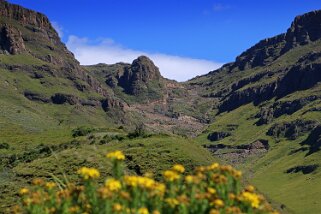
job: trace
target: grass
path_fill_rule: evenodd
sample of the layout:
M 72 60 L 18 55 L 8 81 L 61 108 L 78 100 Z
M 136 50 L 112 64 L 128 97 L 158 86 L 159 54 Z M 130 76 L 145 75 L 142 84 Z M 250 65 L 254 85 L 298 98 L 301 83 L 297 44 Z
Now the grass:
M 146 172 L 151 172 L 160 179 L 162 170 L 171 166 L 175 163 L 184 164 L 189 172 L 196 166 L 211 163 L 217 161 L 209 152 L 194 142 L 181 137 L 158 135 L 147 138 L 139 138 L 131 140 L 129 139 L 122 141 L 113 141 L 107 144 L 100 145 L 98 140 L 93 144 L 85 137 L 76 138 L 79 143 L 56 152 L 52 155 L 37 158 L 29 162 L 21 162 L 12 169 L 4 169 L 0 177 L 0 186 L 6 186 L 7 190 L 2 192 L 4 206 L 8 206 L 13 205 L 16 198 L 16 193 L 22 186 L 27 185 L 35 177 L 40 177 L 50 179 L 53 174 L 63 179 L 64 173 L 71 180 L 77 179 L 72 175 L 82 166 L 95 167 L 107 175 L 110 173 L 110 166 L 104 155 L 109 151 L 118 150 L 126 151 L 126 170 L 131 173 L 140 175 Z M 59 131 L 46 136 L 37 135 L 35 142 L 30 141 L 34 147 L 41 142 L 46 142 L 46 145 L 55 145 L 71 141 L 71 132 L 63 134 Z M 124 134 L 122 130 L 111 129 L 110 131 L 100 131 L 96 133 L 97 137 L 104 135 L 101 133 L 114 133 Z M 27 149 L 32 150 L 30 145 Z
M 290 152 L 301 148 L 300 142 L 304 141 L 307 137 L 307 134 L 295 140 L 291 141 L 283 138 L 275 139 L 266 135 L 266 131 L 275 123 L 289 122 L 297 119 L 310 120 L 318 120 L 321 116 L 321 112 L 307 112 L 310 108 L 320 106 L 319 101 L 314 101 L 291 115 L 283 115 L 279 118 L 275 118 L 271 124 L 259 126 L 254 125 L 258 118 L 253 118 L 259 111 L 259 107 L 252 104 L 245 105 L 235 110 L 218 115 L 213 123 L 198 138 L 198 142 L 202 144 L 215 144 L 220 143 L 228 145 L 237 145 L 250 143 L 257 139 L 269 139 L 270 149 L 263 157 L 252 158 L 247 160 L 243 163 L 239 163 L 238 167 L 245 171 L 248 181 L 255 184 L 258 188 L 260 192 L 264 193 L 276 206 L 283 206 L 285 212 L 296 213 L 317 213 L 321 208 L 321 204 L 318 200 L 321 191 L 320 182 L 321 171 L 319 167 L 313 172 L 309 174 L 303 174 L 302 172 L 294 173 L 286 173 L 286 171 L 292 167 L 316 164 L 321 165 L 320 152 L 315 153 L 306 157 L 306 152 L 302 151 L 292 154 Z M 289 101 L 319 93 L 318 92 L 321 87 L 317 86 L 312 89 L 294 93 L 280 100 L 281 101 Z M 232 133 L 232 136 L 223 139 L 217 142 L 211 142 L 207 140 L 207 135 L 214 131 L 228 131 Z M 238 126 L 235 130 L 228 129 L 231 124 Z M 267 106 L 273 103 L 273 100 L 263 104 Z

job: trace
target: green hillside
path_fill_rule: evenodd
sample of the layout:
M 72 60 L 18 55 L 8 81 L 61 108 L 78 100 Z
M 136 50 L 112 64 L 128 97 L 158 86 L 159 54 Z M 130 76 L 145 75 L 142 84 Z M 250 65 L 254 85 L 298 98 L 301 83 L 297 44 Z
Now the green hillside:
M 205 165 L 215 162 L 228 163 L 243 171 L 245 175 L 244 183 L 254 183 L 260 192 L 265 195 L 276 209 L 283 213 L 318 213 L 321 208 L 321 203 L 318 199 L 321 192 L 321 124 L 321 27 L 321 11 L 315 11 L 297 17 L 286 33 L 261 41 L 237 57 L 235 61 L 207 74 L 182 83 L 163 78 L 156 64 L 145 56 L 140 56 L 130 64 L 119 63 L 112 65 L 101 64 L 83 67 L 67 49 L 45 15 L 0 0 L 0 116 L 0 213 L 6 213 L 6 208 L 16 205 L 19 188 L 30 185 L 32 179 L 38 177 L 47 179 L 76 180 L 75 173 L 81 166 L 94 167 L 100 170 L 105 176 L 110 174 L 111 166 L 104 156 L 108 152 L 121 149 L 126 155 L 126 173 L 140 175 L 151 171 L 159 180 L 162 171 L 177 163 L 185 164 L 188 172 L 200 165 Z

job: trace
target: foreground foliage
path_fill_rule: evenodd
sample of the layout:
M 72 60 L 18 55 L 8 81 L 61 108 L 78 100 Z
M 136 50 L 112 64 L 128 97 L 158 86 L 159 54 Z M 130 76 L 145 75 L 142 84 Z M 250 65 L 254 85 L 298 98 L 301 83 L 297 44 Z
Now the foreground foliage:
M 60 182 L 45 182 L 40 179 L 34 179 L 32 189 L 24 188 L 20 190 L 22 201 L 21 205 L 14 208 L 14 213 L 30 213 L 32 214 L 49 213 L 129 213 L 146 214 L 151 213 L 155 214 L 162 213 L 209 213 L 213 214 L 218 213 L 276 213 L 266 201 L 263 196 L 256 193 L 254 186 L 248 186 L 244 189 L 241 189 L 240 184 L 241 172 L 232 168 L 231 166 L 221 166 L 215 162 L 209 166 L 205 166 L 197 167 L 193 174 L 186 174 L 184 166 L 177 164 L 163 173 L 164 181 L 160 182 L 153 179 L 151 175 L 138 176 L 134 175 L 124 175 L 123 166 L 123 162 L 126 156 L 120 151 L 115 151 L 105 155 L 113 162 L 113 177 L 107 178 L 103 186 L 96 181 L 100 176 L 98 169 L 83 167 L 77 171 L 82 181 L 78 184 L 69 183 L 65 185 Z

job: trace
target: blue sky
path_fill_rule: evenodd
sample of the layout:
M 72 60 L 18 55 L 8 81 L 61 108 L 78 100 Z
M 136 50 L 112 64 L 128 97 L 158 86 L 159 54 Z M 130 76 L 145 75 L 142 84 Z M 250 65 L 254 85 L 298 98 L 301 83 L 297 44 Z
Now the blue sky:
M 75 54 L 78 60 L 83 64 L 92 64 L 101 61 L 108 63 L 119 61 L 130 62 L 135 54 L 145 54 L 150 56 L 160 68 L 161 72 L 166 76 L 173 79 L 185 80 L 199 74 L 203 74 L 218 67 L 223 63 L 233 61 L 236 56 L 260 40 L 286 31 L 295 16 L 312 10 L 321 9 L 321 0 L 204 0 L 48 0 L 44 1 L 34 0 L 11 0 L 9 1 L 45 13 L 53 21 L 56 28 L 61 31 L 62 39 Z

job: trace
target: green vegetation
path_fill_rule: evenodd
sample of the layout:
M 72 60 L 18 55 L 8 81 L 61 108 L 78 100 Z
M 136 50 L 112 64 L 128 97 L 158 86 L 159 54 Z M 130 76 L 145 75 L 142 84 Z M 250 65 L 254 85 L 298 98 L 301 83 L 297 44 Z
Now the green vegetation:
M 185 174 L 185 169 L 183 165 L 177 164 L 163 173 L 164 181 L 160 182 L 153 179 L 151 174 L 144 174 L 146 176 L 124 175 L 123 164 L 126 156 L 120 151 L 114 152 L 110 152 L 106 155 L 112 162 L 112 177 L 107 178 L 104 185 L 97 185 L 96 179 L 100 178 L 100 171 L 94 168 L 83 167 L 78 170 L 78 174 L 82 177 L 82 182 L 78 185 L 57 179 L 53 182 L 44 183 L 44 181 L 40 179 L 33 180 L 34 187 L 31 191 L 27 188 L 23 188 L 19 191 L 22 198 L 22 206 L 17 206 L 13 208 L 14 213 L 18 213 L 23 212 L 32 214 L 53 213 L 130 213 L 147 214 L 151 213 L 155 214 L 166 213 L 208 213 L 212 214 L 221 213 L 276 213 L 266 201 L 263 196 L 254 192 L 255 188 L 251 185 L 242 190 L 240 182 L 241 172 L 232 168 L 231 166 L 221 166 L 217 163 L 196 168 L 193 174 Z

